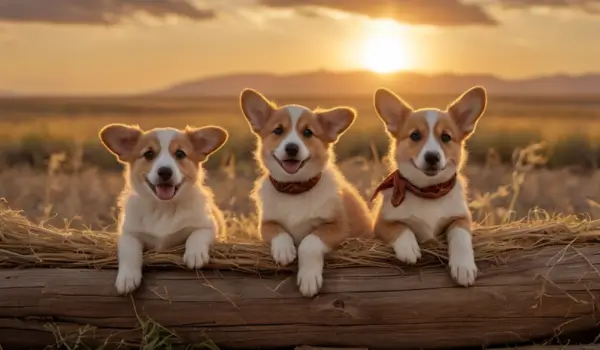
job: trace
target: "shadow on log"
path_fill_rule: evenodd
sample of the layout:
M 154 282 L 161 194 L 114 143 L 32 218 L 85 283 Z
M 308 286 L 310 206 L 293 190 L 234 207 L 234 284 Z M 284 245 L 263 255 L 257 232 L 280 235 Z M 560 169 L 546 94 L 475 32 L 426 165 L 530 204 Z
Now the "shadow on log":
M 60 333 L 66 342 L 79 340 L 91 345 L 117 345 L 121 342 L 140 344 L 148 319 L 175 333 L 184 342 L 197 344 L 209 340 L 224 348 L 259 348 L 292 347 L 302 345 L 338 347 L 366 347 L 370 349 L 487 347 L 520 343 L 531 340 L 550 338 L 564 332 L 578 332 L 595 327 L 598 321 L 595 313 L 600 295 L 600 250 L 597 245 L 584 247 L 554 246 L 504 255 L 501 264 L 479 264 L 480 275 L 473 288 L 456 287 L 443 267 L 414 268 L 403 272 L 389 268 L 365 267 L 326 270 L 324 286 L 320 295 L 312 299 L 301 298 L 292 275 L 255 275 L 224 271 L 145 271 L 142 287 L 131 297 L 118 296 L 114 288 L 115 270 L 33 268 L 18 270 L 0 270 L 0 343 L 4 348 L 41 347 L 56 343 Z

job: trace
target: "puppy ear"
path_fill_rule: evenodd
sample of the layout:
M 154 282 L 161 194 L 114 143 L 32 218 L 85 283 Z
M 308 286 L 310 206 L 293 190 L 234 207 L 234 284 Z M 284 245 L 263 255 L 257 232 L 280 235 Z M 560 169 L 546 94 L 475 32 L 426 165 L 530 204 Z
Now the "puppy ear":
M 374 106 L 377 114 L 384 123 L 389 133 L 394 134 L 400 130 L 408 117 L 413 112 L 413 108 L 406 102 L 390 90 L 383 88 L 378 88 L 374 94 Z
M 353 123 L 356 118 L 357 114 L 355 110 L 349 107 L 336 107 L 334 108 L 317 112 L 317 119 L 324 133 L 323 135 L 327 142 L 335 142 Z
M 478 121 L 485 111 L 487 104 L 487 94 L 485 89 L 480 86 L 474 86 L 466 91 L 448 106 L 447 110 L 463 134 L 462 140 L 464 140 L 471 136 L 474 131 Z
M 143 132 L 138 126 L 119 124 L 110 124 L 100 129 L 99 136 L 103 145 L 121 161 L 125 161 L 134 150 Z
M 260 132 L 265 125 L 267 121 L 271 116 L 275 108 L 275 105 L 259 92 L 253 89 L 247 88 L 240 93 L 240 105 L 243 113 L 250 125 L 253 131 L 256 133 Z
M 195 128 L 186 127 L 186 133 L 193 146 L 194 151 L 200 156 L 200 160 L 204 160 L 210 155 L 222 147 L 228 139 L 228 134 L 226 130 L 217 126 L 205 126 L 207 127 Z

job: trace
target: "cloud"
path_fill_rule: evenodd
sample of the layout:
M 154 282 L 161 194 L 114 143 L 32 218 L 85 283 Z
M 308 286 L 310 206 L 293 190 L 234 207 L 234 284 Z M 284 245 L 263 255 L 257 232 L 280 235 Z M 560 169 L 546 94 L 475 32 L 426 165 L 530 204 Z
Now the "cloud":
M 273 8 L 295 8 L 318 7 L 341 11 L 354 14 L 365 15 L 372 18 L 391 18 L 404 23 L 419 25 L 454 26 L 477 25 L 497 25 L 497 21 L 485 12 L 481 6 L 476 4 L 465 4 L 458 0 L 331 0 L 259 0 L 259 4 L 265 6 Z
M 496 2 L 506 9 L 524 9 L 546 7 L 544 8 L 563 9 L 573 9 L 582 11 L 587 13 L 600 15 L 600 0 L 496 0 Z
M 35 22 L 61 24 L 112 25 L 118 24 L 139 14 L 143 14 L 157 18 L 164 18 L 170 16 L 185 18 L 196 21 L 206 20 L 214 18 L 216 14 L 214 10 L 197 8 L 190 0 L 0 0 L 0 22 Z

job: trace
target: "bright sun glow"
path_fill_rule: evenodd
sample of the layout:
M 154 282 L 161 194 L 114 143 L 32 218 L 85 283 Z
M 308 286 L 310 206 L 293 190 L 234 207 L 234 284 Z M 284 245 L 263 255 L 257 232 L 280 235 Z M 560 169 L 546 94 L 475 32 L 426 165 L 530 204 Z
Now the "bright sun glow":
M 380 20 L 375 23 L 374 30 L 368 34 L 365 44 L 363 48 L 362 65 L 367 69 L 382 74 L 395 72 L 408 69 L 412 67 L 412 61 L 406 39 L 401 27 L 393 21 L 385 20 Z

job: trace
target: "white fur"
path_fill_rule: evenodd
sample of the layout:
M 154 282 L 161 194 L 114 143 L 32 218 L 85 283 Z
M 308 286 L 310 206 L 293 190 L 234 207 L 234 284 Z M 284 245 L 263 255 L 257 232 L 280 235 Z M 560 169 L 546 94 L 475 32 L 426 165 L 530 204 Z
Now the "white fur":
M 451 275 L 461 286 L 468 286 L 473 284 L 477 275 L 477 267 L 474 260 L 474 255 L 471 238 L 471 233 L 460 227 L 452 227 L 447 234 L 448 243 L 449 265 Z
M 307 113 L 312 113 L 310 110 L 302 106 L 292 105 L 286 107 L 287 110 L 290 117 L 291 125 L 291 129 L 289 133 L 283 138 L 278 146 L 275 150 L 274 153 L 277 158 L 281 160 L 288 158 L 288 157 L 285 151 L 286 144 L 294 143 L 299 146 L 299 151 L 297 157 L 298 160 L 302 161 L 308 158 L 310 155 L 309 151 L 298 132 L 297 127 L 298 121 L 302 114 Z
M 310 297 L 315 296 L 322 286 L 323 278 L 322 276 L 324 263 L 324 255 L 330 250 L 317 235 L 310 234 L 301 241 L 298 250 L 298 262 L 299 264 L 297 278 L 297 282 L 300 292 L 303 296 Z
M 384 220 L 394 221 L 413 222 L 417 219 L 422 229 L 414 233 L 420 243 L 435 238 L 442 218 L 470 215 L 468 207 L 463 196 L 463 187 L 458 182 L 453 189 L 446 195 L 438 199 L 433 200 L 418 197 L 407 190 L 405 200 L 397 207 L 393 207 L 391 201 L 392 189 L 387 189 L 383 191 L 382 211 L 381 214 Z
M 261 221 L 277 221 L 287 232 L 297 245 L 323 220 L 330 220 L 342 205 L 342 200 L 339 194 L 340 187 L 336 177 L 335 170 L 330 165 L 323 170 L 320 180 L 314 188 L 306 192 L 292 196 L 278 192 L 267 178 L 261 179 L 257 187 L 257 191 L 254 195 L 261 208 Z
M 118 274 L 115 286 L 120 294 L 126 294 L 137 288 L 141 282 L 142 272 L 142 255 L 144 247 L 157 250 L 167 249 L 185 242 L 184 262 L 190 268 L 200 268 L 209 261 L 209 249 L 218 234 L 219 225 L 212 211 L 215 206 L 212 194 L 198 182 L 190 187 L 182 190 L 177 200 L 167 201 L 157 201 L 147 195 L 137 193 L 132 187 L 127 187 L 122 194 L 121 201 L 122 206 L 120 222 L 120 230 L 121 234 L 118 245 Z
M 428 126 L 428 131 L 427 138 L 416 159 L 415 158 L 415 163 L 419 168 L 424 169 L 426 168 L 427 164 L 425 160 L 425 153 L 430 152 L 436 153 L 440 155 L 440 161 L 439 166 L 442 170 L 446 165 L 446 159 L 445 154 L 436 136 L 435 131 L 435 127 L 438 122 L 440 118 L 440 111 L 434 110 L 427 110 L 425 113 L 425 118 L 427 122 Z
M 392 245 L 397 257 L 399 260 L 409 264 L 414 264 L 421 256 L 420 248 L 417 239 L 415 235 L 411 230 L 407 228 L 401 233 L 396 241 Z
M 405 200 L 397 207 L 393 207 L 391 203 L 392 188 L 382 191 L 383 200 L 378 202 L 381 218 L 387 221 L 397 221 L 414 224 L 419 228 L 414 231 L 407 229 L 400 234 L 392 246 L 398 259 L 407 263 L 414 263 L 422 256 L 417 241 L 424 242 L 435 238 L 440 233 L 443 224 L 442 220 L 454 217 L 466 217 L 470 215 L 468 207 L 464 197 L 464 186 L 459 179 L 456 185 L 447 195 L 435 200 L 419 198 L 407 190 Z M 447 232 L 449 248 L 449 264 L 452 276 L 458 284 L 465 286 L 473 284 L 477 273 L 471 241 L 471 233 L 460 227 L 454 227 Z
M 178 185 L 183 181 L 183 176 L 177 165 L 177 162 L 173 155 L 169 149 L 170 144 L 174 137 L 178 135 L 178 131 L 173 129 L 158 130 L 156 133 L 160 146 L 160 150 L 154 162 L 149 174 L 146 175 L 150 183 L 154 185 L 159 183 L 158 169 L 162 167 L 169 167 L 173 172 L 172 181 L 174 185 Z
M 292 196 L 278 192 L 266 177 L 261 179 L 254 194 L 256 200 L 260 207 L 262 215 L 261 220 L 278 222 L 286 232 L 281 233 L 271 241 L 271 250 L 274 260 L 281 264 L 292 261 L 296 256 L 296 250 L 293 246 L 298 245 L 297 253 L 299 266 L 297 281 L 301 294 L 308 297 L 314 296 L 322 285 L 322 276 L 324 255 L 329 249 L 318 237 L 311 234 L 316 227 L 324 221 L 328 221 L 332 219 L 343 205 L 342 200 L 339 194 L 340 188 L 336 171 L 332 165 L 328 164 L 323 171 L 320 180 L 314 188 L 307 192 Z
M 296 257 L 296 249 L 293 238 L 287 233 L 283 232 L 272 239 L 271 244 L 271 253 L 276 263 L 285 266 L 294 261 Z

